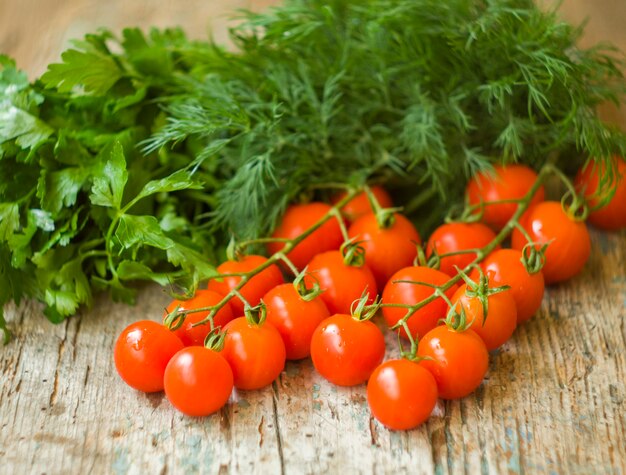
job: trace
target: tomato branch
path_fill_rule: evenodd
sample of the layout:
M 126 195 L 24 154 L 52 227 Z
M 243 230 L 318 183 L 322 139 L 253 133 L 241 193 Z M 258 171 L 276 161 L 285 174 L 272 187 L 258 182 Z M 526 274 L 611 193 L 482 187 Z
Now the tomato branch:
M 292 250 L 300 243 L 328 221 L 334 218 L 338 220 L 344 236 L 347 240 L 347 230 L 340 213 L 340 210 L 363 190 L 357 188 L 350 191 L 329 210 L 325 215 L 301 234 L 293 238 L 284 239 L 266 238 L 244 242 L 244 247 L 253 243 L 279 241 L 285 242 L 285 246 L 279 251 L 270 256 L 266 261 L 248 272 L 214 276 L 213 279 L 219 279 L 228 276 L 234 276 L 241 277 L 240 282 L 216 304 L 212 306 L 186 310 L 182 312 L 174 311 L 177 317 L 183 320 L 190 313 L 202 312 L 209 311 L 207 317 L 193 324 L 193 327 L 210 323 L 212 324 L 213 319 L 217 312 L 228 302 L 234 297 L 240 295 L 240 291 L 246 284 L 252 278 L 271 266 L 276 264 L 280 261 L 286 262 L 287 254 Z M 180 322 L 169 314 L 164 321 L 165 323 L 174 321 L 178 322 L 178 326 L 182 325 L 182 321 Z M 291 261 L 286 265 L 293 264 Z
M 554 171 L 555 167 L 548 164 L 541 169 L 535 182 L 531 188 L 524 197 L 518 200 L 518 208 L 510 219 L 491 242 L 482 248 L 470 252 L 476 252 L 476 258 L 461 271 L 464 273 L 469 273 L 472 267 L 479 263 L 490 253 L 508 237 L 515 227 L 519 225 L 519 220 L 524 213 L 528 208 L 534 196 L 545 180 L 548 175 Z M 435 286 L 435 291 L 428 297 L 413 305 L 408 306 L 406 315 L 390 328 L 395 330 L 399 328 L 404 327 L 409 318 L 417 311 L 438 298 L 445 296 L 445 292 L 458 283 L 462 278 L 462 274 L 458 273 L 441 286 Z M 388 304 L 382 303 L 381 307 L 398 307 L 398 304 Z M 446 295 L 445 300 L 449 302 Z

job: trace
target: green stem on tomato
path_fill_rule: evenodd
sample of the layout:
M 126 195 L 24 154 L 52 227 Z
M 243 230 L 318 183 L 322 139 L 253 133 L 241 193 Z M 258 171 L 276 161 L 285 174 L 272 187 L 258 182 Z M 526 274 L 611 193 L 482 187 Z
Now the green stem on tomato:
M 472 266 L 480 262 L 499 245 L 501 244 L 517 225 L 520 218 L 527 209 L 537 191 L 542 185 L 547 175 L 555 169 L 552 165 L 548 164 L 541 169 L 535 182 L 531 188 L 519 202 L 517 209 L 511 218 L 499 232 L 491 242 L 482 248 L 478 249 L 476 258 L 462 270 L 467 273 L 471 270 Z M 455 285 L 462 279 L 461 274 L 458 273 L 444 284 L 435 288 L 435 292 L 428 297 L 417 303 L 408 307 L 407 314 L 394 325 L 393 324 L 392 329 L 397 329 L 403 326 L 406 321 L 417 311 L 438 298 Z M 387 304 L 383 303 L 381 307 L 394 307 L 399 306 L 394 304 Z
M 339 210 L 354 198 L 360 191 L 358 188 L 350 191 L 340 200 L 323 216 L 315 223 L 307 229 L 301 234 L 285 241 L 285 246 L 279 251 L 272 255 L 260 265 L 246 273 L 242 273 L 240 282 L 216 304 L 212 306 L 199 308 L 185 311 L 186 314 L 204 311 L 212 312 L 204 319 L 193 324 L 193 327 L 205 324 L 210 320 L 210 316 L 220 310 L 229 301 L 238 294 L 243 287 L 250 279 L 269 267 L 277 263 L 300 243 L 328 221 L 333 218 L 337 219 L 344 235 L 347 239 L 347 231 Z M 216 279 L 222 276 L 215 276 Z

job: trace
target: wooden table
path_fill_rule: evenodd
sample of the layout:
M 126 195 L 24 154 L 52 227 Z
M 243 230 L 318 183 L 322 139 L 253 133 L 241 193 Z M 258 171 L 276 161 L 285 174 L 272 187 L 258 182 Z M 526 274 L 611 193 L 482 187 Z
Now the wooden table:
M 492 357 L 488 377 L 476 393 L 460 401 L 439 402 L 429 422 L 412 432 L 389 432 L 369 416 L 363 386 L 348 389 L 333 387 L 313 372 L 310 362 L 290 363 L 273 387 L 253 392 L 237 392 L 218 416 L 192 420 L 174 411 L 162 394 L 146 395 L 131 390 L 120 381 L 113 366 L 112 347 L 118 333 L 130 322 L 145 318 L 158 319 L 169 298 L 157 287 L 145 287 L 133 309 L 99 297 L 92 309 L 57 326 L 47 323 L 39 304 L 32 302 L 6 308 L 9 323 L 15 330 L 15 340 L 0 351 L 0 473 L 323 473 L 626 473 L 626 232 L 610 235 L 593 233 L 593 253 L 584 273 L 567 283 L 548 289 L 540 313 L 517 331 L 512 340 Z M 4 2 L 0 3 L 0 50 L 14 54 L 32 74 L 38 73 L 68 39 L 100 25 L 185 23 L 198 35 L 198 19 L 234 4 L 245 6 L 249 2 L 155 2 L 164 8 L 148 8 L 149 2 L 97 2 L 93 0 Z
M 169 299 L 160 288 L 150 287 L 141 292 L 138 305 L 132 309 L 100 297 L 92 310 L 57 326 L 47 323 L 36 302 L 8 308 L 9 321 L 16 330 L 16 340 L 0 352 L 0 456 L 2 473 L 287 473 L 565 473 L 624 473 L 626 469 L 626 272 L 626 233 L 608 235 L 593 233 L 593 253 L 584 273 L 567 283 L 549 289 L 538 315 L 516 331 L 513 339 L 492 357 L 488 377 L 476 393 L 462 400 L 438 404 L 430 421 L 418 429 L 404 433 L 387 431 L 368 415 L 364 387 L 336 388 L 314 373 L 310 362 L 289 363 L 278 381 L 269 389 L 236 393 L 219 415 L 193 420 L 174 411 L 162 394 L 146 395 L 131 390 L 118 378 L 112 362 L 112 347 L 118 333 L 135 319 L 158 318 Z

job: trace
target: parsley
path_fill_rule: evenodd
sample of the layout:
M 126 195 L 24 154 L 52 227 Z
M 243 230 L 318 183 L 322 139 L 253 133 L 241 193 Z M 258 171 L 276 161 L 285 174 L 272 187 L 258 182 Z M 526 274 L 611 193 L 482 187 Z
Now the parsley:
M 232 53 L 211 42 L 189 41 L 180 30 L 124 30 L 120 38 L 106 29 L 76 42 L 40 79 L 31 84 L 11 59 L 0 55 L 0 305 L 28 297 L 44 302 L 46 316 L 57 323 L 92 301 L 93 291 L 107 291 L 116 299 L 131 303 L 136 292 L 128 282 L 147 279 L 189 294 L 214 271 L 213 264 L 231 237 L 250 238 L 269 233 L 289 202 L 311 196 L 328 183 L 382 182 L 395 191 L 423 232 L 438 221 L 461 197 L 467 177 L 496 163 L 519 161 L 538 167 L 550 159 L 567 172 L 590 156 L 602 161 L 614 153 L 626 155 L 625 134 L 599 121 L 594 109 L 605 100 L 619 104 L 626 92 L 620 52 L 601 45 L 585 51 L 575 45 L 582 31 L 559 20 L 554 12 L 540 11 L 531 0 L 292 0 L 263 14 L 244 13 L 244 21 L 230 32 L 238 51 Z M 0 311 L 0 329 L 6 326 Z

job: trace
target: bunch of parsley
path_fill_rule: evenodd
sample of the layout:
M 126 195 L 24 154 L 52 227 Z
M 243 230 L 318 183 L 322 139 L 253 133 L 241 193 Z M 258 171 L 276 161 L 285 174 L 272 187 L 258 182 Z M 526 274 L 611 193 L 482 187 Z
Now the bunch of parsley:
M 91 301 L 94 290 L 109 290 L 114 298 L 131 302 L 135 293 L 128 281 L 149 280 L 191 292 L 214 271 L 213 264 L 230 237 L 247 238 L 268 234 L 289 202 L 311 196 L 330 183 L 381 182 L 394 189 L 423 231 L 438 221 L 461 196 L 468 176 L 497 162 L 519 161 L 537 167 L 550 158 L 567 171 L 590 156 L 605 161 L 612 153 L 626 154 L 625 134 L 599 121 L 594 109 L 606 100 L 619 104 L 626 90 L 618 52 L 602 45 L 585 51 L 575 46 L 582 31 L 560 21 L 554 13 L 540 10 L 529 0 L 292 0 L 263 14 L 244 13 L 245 21 L 230 32 L 237 49 L 233 53 L 211 42 L 188 41 L 180 30 L 151 31 L 147 36 L 136 29 L 125 30 L 119 39 L 106 30 L 77 42 L 32 85 L 9 58 L 2 57 L 0 75 L 0 304 L 30 296 L 46 303 L 45 314 L 57 323 Z

